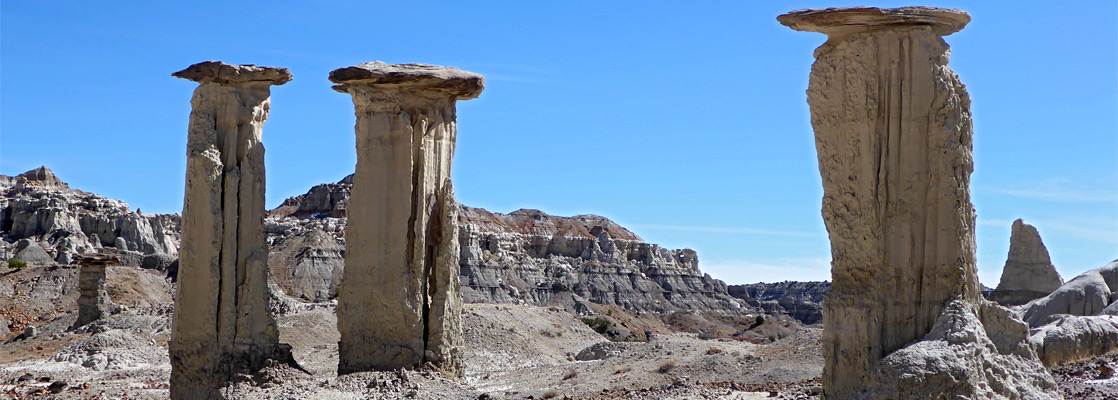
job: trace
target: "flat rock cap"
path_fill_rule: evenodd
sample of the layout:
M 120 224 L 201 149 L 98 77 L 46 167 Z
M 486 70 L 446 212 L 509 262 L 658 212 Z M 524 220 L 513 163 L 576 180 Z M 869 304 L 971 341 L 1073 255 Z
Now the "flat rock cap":
M 846 7 L 842 8 L 810 9 L 794 11 L 778 16 L 777 20 L 782 24 L 798 31 L 820 32 L 826 34 L 831 38 L 840 37 L 848 34 L 892 27 L 918 25 L 931 26 L 938 35 L 946 36 L 959 31 L 970 22 L 970 15 L 961 10 L 926 7 L 881 8 L 872 7 Z
M 206 61 L 189 66 L 184 70 L 173 73 L 173 77 L 190 80 L 201 83 L 236 83 L 265 82 L 274 85 L 282 85 L 292 80 L 292 74 L 285 68 L 257 66 L 252 64 L 242 65 L 229 64 L 218 61 Z
M 484 90 L 485 83 L 483 75 L 454 68 L 424 64 L 391 64 L 375 61 L 334 70 L 329 75 L 329 80 L 336 84 L 333 88 L 340 92 L 347 93 L 347 87 L 353 85 L 387 85 L 410 88 L 419 91 L 430 91 L 441 92 L 459 99 L 474 99 Z

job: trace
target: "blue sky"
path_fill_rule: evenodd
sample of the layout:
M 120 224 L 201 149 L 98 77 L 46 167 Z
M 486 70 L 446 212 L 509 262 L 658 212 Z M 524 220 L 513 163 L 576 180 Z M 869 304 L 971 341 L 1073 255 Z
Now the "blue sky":
M 488 87 L 479 99 L 458 103 L 459 133 L 453 176 L 460 202 L 501 212 L 533 207 L 557 215 L 592 213 L 608 216 L 650 241 L 672 248 L 689 247 L 699 250 L 702 269 L 729 282 L 829 279 L 829 247 L 820 214 L 821 187 L 805 93 L 813 50 L 824 41 L 824 35 L 792 31 L 776 22 L 775 16 L 794 9 L 853 5 L 902 6 L 910 3 L 833 1 L 715 2 L 384 2 L 106 2 L 5 1 L 0 7 L 0 174 L 13 175 L 46 164 L 74 187 L 122 200 L 147 212 L 181 212 L 187 122 L 194 83 L 170 77 L 171 73 L 203 60 L 288 67 L 295 81 L 273 89 L 271 115 L 264 129 L 270 208 L 318 183 L 336 181 L 353 170 L 355 157 L 351 98 L 332 91 L 326 75 L 333 69 L 373 60 L 449 65 L 486 75 Z M 968 28 L 945 39 L 952 47 L 951 65 L 971 92 L 975 129 L 975 168 L 971 189 L 978 217 L 979 271 L 984 285 L 996 286 L 1006 256 L 1011 220 L 1022 218 L 1038 227 L 1064 279 L 1118 258 L 1118 7 L 1113 1 L 1031 2 L 928 1 L 924 5 L 964 9 L 974 18 Z

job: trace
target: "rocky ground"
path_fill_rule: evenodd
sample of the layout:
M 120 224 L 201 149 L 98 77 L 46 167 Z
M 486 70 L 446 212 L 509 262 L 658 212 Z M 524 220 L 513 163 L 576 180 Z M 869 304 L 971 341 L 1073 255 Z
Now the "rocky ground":
M 281 340 L 292 345 L 296 360 L 306 372 L 284 365 L 275 365 L 254 376 L 244 376 L 226 390 L 233 398 L 260 399 L 308 398 L 313 399 L 415 398 L 448 399 L 508 398 L 768 398 L 770 389 L 780 398 L 803 398 L 817 388 L 822 362 L 819 354 L 820 330 L 813 328 L 800 330 L 767 345 L 727 339 L 703 339 L 693 333 L 654 333 L 648 342 L 611 342 L 564 308 L 511 304 L 468 304 L 463 317 L 466 335 L 464 377 L 452 380 L 433 371 L 395 371 L 336 376 L 338 334 L 333 302 L 304 303 L 288 298 L 276 307 Z M 129 267 L 110 268 L 111 295 L 120 312 L 74 330 L 76 293 L 74 268 L 32 267 L 0 275 L 0 291 L 12 294 L 0 308 L 12 314 L 34 314 L 26 323 L 35 327 L 35 335 L 21 339 L 15 332 L 5 339 L 0 356 L 0 393 L 9 398 L 106 399 L 160 399 L 168 397 L 169 362 L 166 346 L 170 330 L 170 282 L 153 271 Z
M 1102 400 L 1118 399 L 1118 359 L 1118 353 L 1110 353 L 1112 354 L 1095 357 L 1091 359 L 1057 367 L 1051 370 L 1066 399 Z

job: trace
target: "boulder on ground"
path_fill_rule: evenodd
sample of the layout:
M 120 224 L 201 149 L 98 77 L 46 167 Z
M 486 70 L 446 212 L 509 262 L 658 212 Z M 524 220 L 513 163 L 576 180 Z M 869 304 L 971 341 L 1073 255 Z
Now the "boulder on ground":
M 27 239 L 23 239 L 17 242 L 16 248 L 16 252 L 13 258 L 24 262 L 28 264 L 43 265 L 51 265 L 55 263 L 55 259 L 41 247 L 37 242 Z

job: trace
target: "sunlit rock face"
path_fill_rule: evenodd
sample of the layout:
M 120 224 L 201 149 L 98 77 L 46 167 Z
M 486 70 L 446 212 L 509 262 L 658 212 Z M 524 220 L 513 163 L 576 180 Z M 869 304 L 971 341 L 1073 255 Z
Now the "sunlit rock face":
M 459 294 L 457 206 L 450 177 L 456 137 L 456 101 L 476 98 L 484 88 L 483 76 L 454 68 L 417 64 L 390 64 L 372 62 L 331 71 L 330 78 L 339 92 L 351 94 L 356 113 L 357 163 L 347 215 L 345 266 L 338 295 L 339 373 L 419 367 L 428 361 L 456 374 L 460 373 L 461 299 Z
M 0 233 L 14 243 L 24 238 L 46 251 L 44 257 L 35 257 L 35 264 L 52 263 L 69 264 L 77 254 L 92 253 L 103 247 L 118 247 L 121 251 L 135 252 L 137 257 L 154 254 L 172 258 L 178 253 L 180 216 L 172 214 L 144 214 L 138 210 L 132 211 L 125 202 L 70 188 L 48 168 L 43 166 L 13 177 L 0 175 Z M 13 253 L 18 250 L 0 242 L 0 251 Z
M 169 348 L 172 369 L 170 394 L 172 399 L 223 399 L 219 389 L 240 368 L 256 369 L 279 351 L 277 324 L 269 312 L 268 269 L 268 246 L 264 236 L 265 167 L 262 129 L 270 107 L 270 86 L 284 84 L 292 79 L 287 69 L 244 65 L 232 65 L 212 61 L 194 65 L 173 75 L 200 83 L 193 96 L 187 144 L 187 171 L 182 226 L 182 236 L 172 333 Z
M 824 303 L 824 396 L 829 399 L 924 397 L 944 392 L 971 398 L 988 398 L 985 387 L 992 387 L 993 398 L 1043 398 L 1053 382 L 1025 341 L 1020 320 L 1001 320 L 983 330 L 995 344 L 1012 337 L 1017 341 L 992 351 L 979 339 L 942 351 L 923 351 L 920 347 L 982 327 L 982 316 L 1009 312 L 982 299 L 975 266 L 974 209 L 970 201 L 969 182 L 973 167 L 970 99 L 958 76 L 948 67 L 949 49 L 942 37 L 962 29 L 971 18 L 963 11 L 920 7 L 889 9 L 859 7 L 796 11 L 777 18 L 792 29 L 828 34 L 828 40 L 816 50 L 807 93 L 824 191 L 822 213 L 832 247 L 832 285 Z M 928 376 L 961 372 L 972 380 L 936 382 L 916 380 L 898 391 L 879 391 L 884 379 L 928 368 L 937 369 Z M 987 378 L 965 365 L 1017 365 L 1036 379 Z M 950 313 L 974 317 L 970 327 L 950 325 L 941 314 L 952 301 Z M 1023 348 L 1011 362 L 999 359 L 1007 349 Z M 1035 384 L 1007 389 L 1006 384 Z
M 1052 264 L 1047 250 L 1036 228 L 1018 219 L 1012 225 L 1009 251 L 999 285 L 988 297 L 992 301 L 1008 306 L 1020 305 L 1045 296 L 1051 293 L 1063 284 L 1063 280 Z
M 560 303 L 576 313 L 593 313 L 588 304 L 615 305 L 636 313 L 664 314 L 678 311 L 735 315 L 754 314 L 758 311 L 729 294 L 726 284 L 701 272 L 698 253 L 690 249 L 668 249 L 645 241 L 636 234 L 606 218 L 597 215 L 553 216 L 538 210 L 524 209 L 505 214 L 459 205 L 458 229 L 461 296 L 468 303 L 524 303 L 538 305 Z M 279 286 L 295 297 L 321 301 L 332 297 L 337 290 L 336 278 L 343 269 L 346 219 L 330 217 L 339 209 L 315 199 L 332 198 L 334 204 L 349 204 L 352 177 L 348 177 L 337 183 L 318 185 L 306 194 L 290 198 L 271 213 L 265 228 L 272 246 L 272 257 L 269 265 Z M 815 305 L 821 319 L 822 290 Z M 327 188 L 332 193 L 320 193 Z

